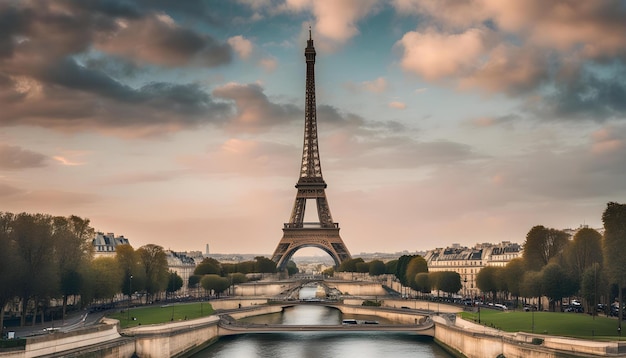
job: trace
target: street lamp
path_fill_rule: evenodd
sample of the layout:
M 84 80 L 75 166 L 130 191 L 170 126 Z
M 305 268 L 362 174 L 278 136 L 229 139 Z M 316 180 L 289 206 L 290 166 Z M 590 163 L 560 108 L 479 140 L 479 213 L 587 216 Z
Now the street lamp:
M 127 318 L 129 322 L 130 320 L 130 305 L 132 297 L 132 281 L 133 277 L 131 274 L 129 277 L 129 297 L 127 313 Z

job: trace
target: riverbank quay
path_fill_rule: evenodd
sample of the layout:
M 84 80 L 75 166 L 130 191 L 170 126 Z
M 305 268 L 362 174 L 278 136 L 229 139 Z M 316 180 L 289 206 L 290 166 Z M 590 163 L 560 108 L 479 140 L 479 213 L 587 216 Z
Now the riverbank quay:
M 531 357 L 536 358 L 556 358 L 569 357 L 573 358 L 612 357 L 626 357 L 626 342 L 614 341 L 596 341 L 518 332 L 514 333 L 498 330 L 461 319 L 453 314 L 444 314 L 432 317 L 435 324 L 435 341 L 441 346 L 457 357 L 477 358 L 490 357 L 523 358 Z
M 210 301 L 217 312 L 212 316 L 189 320 L 141 326 L 120 330 L 118 321 L 104 318 L 98 325 L 67 333 L 58 332 L 38 337 L 28 338 L 25 348 L 0 352 L 0 358 L 61 357 L 96 357 L 101 358 L 124 357 L 158 358 L 165 357 L 187 357 L 207 347 L 220 338 L 220 325 L 226 315 L 236 319 L 257 315 L 279 312 L 287 305 L 267 304 L 265 299 L 245 300 L 226 299 Z M 522 357 L 545 358 L 568 357 L 626 357 L 626 342 L 601 342 L 525 333 L 515 333 L 505 332 L 460 319 L 453 313 L 436 313 L 396 305 L 401 302 L 387 302 L 391 307 L 384 308 L 360 306 L 357 298 L 351 304 L 327 304 L 345 313 L 378 315 L 408 323 L 423 323 L 421 317 L 434 321 L 434 330 L 427 335 L 434 337 L 435 342 L 456 356 L 472 358 L 483 357 Z M 440 305 L 440 312 L 453 311 L 453 306 Z M 288 305 L 312 304 L 295 302 Z

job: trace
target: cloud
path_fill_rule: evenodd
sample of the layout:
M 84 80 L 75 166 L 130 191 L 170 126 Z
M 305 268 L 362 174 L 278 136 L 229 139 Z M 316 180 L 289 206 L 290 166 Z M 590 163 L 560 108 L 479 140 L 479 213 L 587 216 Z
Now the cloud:
M 259 64 L 268 72 L 272 72 L 276 69 L 278 65 L 278 61 L 274 58 L 263 58 L 259 60 Z
M 348 82 L 344 86 L 349 90 L 357 92 L 360 91 L 365 91 L 377 94 L 384 93 L 388 88 L 388 81 L 383 77 L 378 77 L 377 79 L 370 81 L 366 81 L 359 83 Z
M 433 81 L 448 77 L 457 76 L 475 68 L 482 59 L 483 54 L 491 47 L 493 35 L 488 29 L 470 29 L 460 34 L 443 34 L 431 29 L 422 32 L 414 31 L 406 33 L 395 45 L 402 50 L 400 65 L 404 70 L 415 73 L 428 80 Z
M 406 104 L 402 102 L 397 101 L 393 101 L 388 104 L 389 108 L 398 109 L 402 110 L 405 109 L 406 109 Z
M 5 144 L 0 144 L 0 170 L 14 170 L 43 167 L 47 165 L 48 157 L 42 154 L 24 149 L 18 146 L 13 146 Z
M 95 45 L 97 49 L 108 53 L 142 62 L 170 67 L 187 65 L 192 66 L 213 67 L 229 63 L 231 59 L 231 45 L 220 43 L 212 37 L 206 34 L 200 34 L 190 29 L 177 25 L 172 18 L 164 14 L 151 14 L 139 19 L 118 20 L 115 29 L 105 34 L 100 34 L 96 38 Z M 239 40 L 237 50 L 242 51 L 243 42 Z
M 289 123 L 297 119 L 303 118 L 303 111 L 291 104 L 279 104 L 271 102 L 269 98 L 265 95 L 261 86 L 257 84 L 246 84 L 230 83 L 215 89 L 212 93 L 215 97 L 230 102 L 234 102 L 235 108 L 235 113 L 228 126 L 232 130 L 239 132 L 257 132 L 268 129 L 270 127 Z
M 380 8 L 378 0 L 346 0 L 342 1 L 324 0 L 285 0 L 287 1 L 274 3 L 269 1 L 256 2 L 246 1 L 238 1 L 245 4 L 255 11 L 255 15 L 262 11 L 272 16 L 279 14 L 310 12 L 315 19 L 312 25 L 315 39 L 319 40 L 318 47 L 330 50 L 342 45 L 353 37 L 359 34 L 357 26 L 358 22 L 368 16 L 377 12 Z M 308 23 L 303 26 L 303 30 L 308 30 Z
M 240 35 L 228 38 L 228 43 L 239 56 L 241 58 L 245 60 L 249 58 L 252 53 L 253 49 L 253 45 L 251 41 L 247 39 Z

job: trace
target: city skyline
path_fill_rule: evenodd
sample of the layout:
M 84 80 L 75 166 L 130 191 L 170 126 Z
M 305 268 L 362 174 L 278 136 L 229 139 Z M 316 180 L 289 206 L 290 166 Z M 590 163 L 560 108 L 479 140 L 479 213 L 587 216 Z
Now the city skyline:
M 303 54 L 310 25 L 317 52 L 316 78 L 319 149 L 329 203 L 345 244 L 352 253 L 421 251 L 457 243 L 468 247 L 480 242 L 522 241 L 535 224 L 553 228 L 602 227 L 601 216 L 608 202 L 626 200 L 626 2 L 518 1 L 469 0 L 465 2 L 424 0 L 266 1 L 244 0 L 214 3 L 195 1 L 173 3 L 138 0 L 101 3 L 18 1 L 0 3 L 0 193 L 1 211 L 87 216 L 96 230 L 126 236 L 136 248 L 151 242 L 176 251 L 203 250 L 207 242 L 215 253 L 271 253 L 282 235 L 282 225 L 289 220 L 301 160 L 304 117 L 305 63 Z

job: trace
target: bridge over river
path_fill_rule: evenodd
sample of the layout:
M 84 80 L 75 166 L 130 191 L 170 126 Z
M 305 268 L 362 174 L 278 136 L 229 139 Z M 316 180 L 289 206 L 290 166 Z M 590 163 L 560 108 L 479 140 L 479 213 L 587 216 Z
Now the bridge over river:
M 230 314 L 224 313 L 219 315 L 220 319 L 218 325 L 218 335 L 222 336 L 255 333 L 309 332 L 313 331 L 338 332 L 404 332 L 424 336 L 434 337 L 434 322 L 427 316 L 423 316 L 417 319 L 415 315 L 410 313 L 411 321 L 415 320 L 415 323 L 379 324 L 379 322 L 350 320 L 350 323 L 322 325 L 269 324 L 264 324 L 243 322 L 233 318 Z M 358 307 L 361 314 L 375 314 L 376 311 L 389 311 L 384 309 L 369 307 Z M 343 311 L 347 308 L 343 305 L 331 304 L 322 304 L 325 306 L 339 309 Z M 278 305 L 277 309 L 281 309 L 295 305 L 293 303 L 288 305 Z

